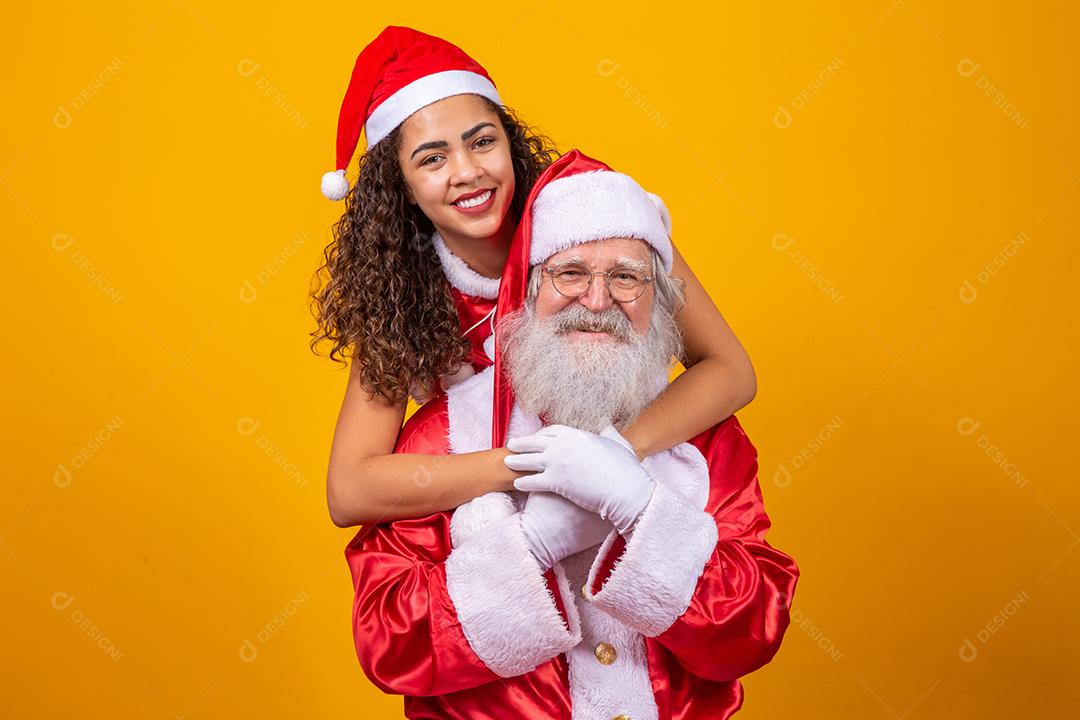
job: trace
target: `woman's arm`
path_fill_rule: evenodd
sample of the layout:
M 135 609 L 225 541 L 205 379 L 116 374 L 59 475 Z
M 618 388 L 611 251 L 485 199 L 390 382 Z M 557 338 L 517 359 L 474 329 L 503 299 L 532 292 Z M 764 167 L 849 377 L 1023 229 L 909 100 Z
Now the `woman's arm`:
M 687 441 L 727 418 L 750 402 L 756 394 L 756 377 L 748 355 L 708 294 L 673 244 L 674 257 L 672 275 L 685 281 L 686 303 L 676 317 L 684 337 L 686 370 L 661 393 L 622 434 L 633 446 L 640 459 Z
M 406 410 L 406 403 L 389 404 L 379 396 L 370 397 L 355 374 L 352 370 L 334 434 L 327 477 L 327 503 L 334 524 L 343 527 L 422 516 L 452 508 L 488 492 L 513 489 L 513 480 L 523 474 L 508 469 L 502 461 L 510 453 L 506 448 L 456 455 L 392 454 Z

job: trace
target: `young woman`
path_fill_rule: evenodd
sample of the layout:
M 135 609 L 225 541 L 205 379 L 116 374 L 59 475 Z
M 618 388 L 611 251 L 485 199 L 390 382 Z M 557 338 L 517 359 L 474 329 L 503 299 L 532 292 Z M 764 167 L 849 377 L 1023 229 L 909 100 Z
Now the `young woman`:
M 313 294 L 318 326 L 311 345 L 330 340 L 332 360 L 352 359 L 349 379 L 334 435 L 328 472 L 327 497 L 332 520 L 341 527 L 411 518 L 448 510 L 484 493 L 513 489 L 513 481 L 524 474 L 510 470 L 502 461 L 511 452 L 504 448 L 447 457 L 393 452 L 410 396 L 422 402 L 442 392 L 444 386 L 491 363 L 482 346 L 491 333 L 500 276 L 529 188 L 557 154 L 549 142 L 529 129 L 503 104 L 484 69 L 452 44 L 407 28 L 388 27 L 359 56 L 344 100 L 338 128 L 338 170 L 323 177 L 323 192 L 332 199 L 346 198 L 346 209 L 325 252 L 324 285 Z M 748 404 L 756 392 L 756 379 L 746 352 L 676 248 L 672 274 L 685 283 L 686 304 L 677 317 L 685 343 L 684 371 L 632 424 L 620 430 L 641 459 L 692 438 Z M 363 127 L 369 148 L 360 158 L 358 179 L 351 191 L 343 178 Z

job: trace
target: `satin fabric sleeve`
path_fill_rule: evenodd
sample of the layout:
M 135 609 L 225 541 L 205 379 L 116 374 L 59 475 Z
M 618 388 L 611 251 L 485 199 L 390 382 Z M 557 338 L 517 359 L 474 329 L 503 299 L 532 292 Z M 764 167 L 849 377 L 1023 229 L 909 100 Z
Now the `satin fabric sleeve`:
M 353 631 L 358 659 L 367 677 L 384 692 L 416 696 L 442 695 L 522 674 L 570 649 L 580 641 L 580 624 L 567 581 L 558 568 L 543 572 L 526 545 L 517 514 L 504 518 L 451 550 L 448 513 L 378 525 L 362 530 L 345 551 L 354 582 Z
M 355 588 L 352 621 L 355 646 L 360 665 L 371 682 L 387 693 L 421 696 L 440 695 L 492 682 L 499 679 L 472 650 L 462 632 L 456 611 L 447 592 L 444 562 L 449 545 L 447 513 L 439 513 L 432 516 L 364 527 L 345 551 Z
M 789 622 L 789 609 L 800 570 L 790 557 L 769 545 L 763 537 L 770 526 L 757 478 L 757 452 L 734 416 L 692 441 L 707 461 L 709 477 L 709 498 L 703 511 L 695 508 L 680 496 L 659 484 L 628 538 L 615 534 L 604 543 L 590 572 L 585 594 L 598 606 L 662 644 L 687 671 L 711 681 L 732 681 L 766 664 L 777 652 Z

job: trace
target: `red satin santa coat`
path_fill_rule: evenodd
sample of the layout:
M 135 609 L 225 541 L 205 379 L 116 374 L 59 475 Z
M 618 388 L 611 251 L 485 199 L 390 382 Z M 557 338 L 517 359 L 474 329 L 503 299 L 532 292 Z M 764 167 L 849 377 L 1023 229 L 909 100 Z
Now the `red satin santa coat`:
M 353 630 L 358 659 L 368 679 L 385 692 L 405 695 L 405 715 L 410 718 L 572 718 L 568 660 L 564 651 L 547 657 L 536 647 L 528 647 L 530 616 L 494 618 L 522 637 L 525 667 L 538 660 L 533 669 L 507 677 L 505 658 L 499 667 L 471 645 L 448 583 L 447 565 L 456 551 L 451 531 L 453 511 L 361 528 L 345 552 L 354 582 Z M 694 580 L 688 605 L 674 621 L 662 620 L 663 631 L 650 636 L 650 615 L 657 615 L 644 597 L 640 608 L 624 606 L 622 621 L 643 626 L 648 673 L 659 719 L 728 718 L 742 705 L 743 693 L 738 678 L 766 664 L 776 653 L 789 622 L 789 609 L 799 572 L 796 562 L 764 541 L 769 525 L 757 479 L 757 452 L 734 416 L 690 441 L 707 462 L 708 490 L 703 510 L 716 523 L 716 540 Z M 446 455 L 451 451 L 447 396 L 441 393 L 421 408 L 402 429 L 394 452 Z M 616 533 L 601 548 L 589 580 L 589 595 L 599 599 L 620 571 L 628 542 Z M 574 603 L 556 567 L 542 575 L 556 617 L 569 626 Z M 453 289 L 464 330 L 477 322 L 494 306 L 494 300 L 467 295 Z M 486 321 L 470 332 L 477 370 L 491 363 L 481 348 L 491 329 Z M 679 530 L 678 525 L 652 532 L 654 545 Z M 662 551 L 677 556 L 678 542 Z

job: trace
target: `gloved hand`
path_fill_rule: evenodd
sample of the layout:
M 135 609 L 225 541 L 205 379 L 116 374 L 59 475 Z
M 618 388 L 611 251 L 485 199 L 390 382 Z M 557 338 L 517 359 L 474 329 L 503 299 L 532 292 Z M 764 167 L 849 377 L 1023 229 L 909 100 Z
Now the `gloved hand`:
M 628 442 L 610 424 L 599 435 L 559 424 L 543 428 L 534 434 L 509 440 L 505 446 L 515 454 L 504 457 L 504 464 L 511 469 L 536 473 L 515 480 L 515 488 L 524 491 L 548 491 L 556 493 L 609 521 L 624 535 L 637 519 L 651 498 L 655 483 L 644 468 Z
M 558 562 L 565 558 L 601 543 L 612 530 L 611 524 L 594 513 L 583 509 L 569 500 L 550 492 L 534 492 L 529 494 L 524 508 L 520 514 L 520 523 L 530 549 L 545 572 Z

